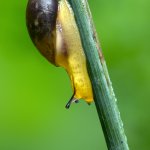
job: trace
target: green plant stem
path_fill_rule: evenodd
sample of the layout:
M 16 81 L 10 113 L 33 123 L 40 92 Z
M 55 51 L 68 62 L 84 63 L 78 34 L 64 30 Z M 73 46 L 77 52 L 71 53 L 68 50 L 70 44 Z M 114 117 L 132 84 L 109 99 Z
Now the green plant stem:
M 73 10 L 80 34 L 85 54 L 86 55 L 88 72 L 91 80 L 94 95 L 94 99 L 97 110 L 100 120 L 105 138 L 107 145 L 108 149 L 111 150 L 129 150 L 126 137 L 124 132 L 123 125 L 118 108 L 116 103 L 116 99 L 114 94 L 112 86 L 107 69 L 107 67 L 100 47 L 99 46 L 98 38 L 97 37 L 95 27 L 94 27 L 90 11 L 87 0 L 68 0 Z

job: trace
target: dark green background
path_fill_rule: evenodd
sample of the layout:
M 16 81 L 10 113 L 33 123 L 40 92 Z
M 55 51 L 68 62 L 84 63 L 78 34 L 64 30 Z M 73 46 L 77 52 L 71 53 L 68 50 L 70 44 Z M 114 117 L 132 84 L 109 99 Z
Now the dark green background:
M 38 52 L 33 45 L 28 35 L 25 24 L 25 12 L 27 0 L 23 0 L 15 1 L 12 0 L 8 1 L 1 1 L 0 8 L 0 150 L 99 150 L 107 150 L 102 131 L 99 122 L 94 103 L 89 107 L 83 100 L 77 105 L 72 105 L 71 110 L 66 110 L 64 106 L 72 94 L 72 91 L 69 79 L 65 71 L 61 68 L 57 68 L 49 64 Z M 129 145 L 132 150 L 149 150 L 150 148 L 150 62 L 150 0 L 89 0 L 90 5 L 96 27 L 107 63 L 109 72 L 118 101 L 118 104 L 124 124 L 125 129 L 128 139 Z

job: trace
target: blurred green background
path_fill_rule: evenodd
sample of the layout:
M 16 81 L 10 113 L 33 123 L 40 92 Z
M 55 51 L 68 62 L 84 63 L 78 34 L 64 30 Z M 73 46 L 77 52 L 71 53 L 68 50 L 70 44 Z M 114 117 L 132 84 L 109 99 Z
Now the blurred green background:
M 99 122 L 94 103 L 89 107 L 83 100 L 77 105 L 72 105 L 70 110 L 66 110 L 64 106 L 72 94 L 72 91 L 69 79 L 65 71 L 61 68 L 57 68 L 49 64 L 39 53 L 32 44 L 27 32 L 25 22 L 25 12 L 27 0 L 19 1 L 1 1 L 0 8 L 0 150 L 99 150 L 107 150 L 102 131 Z M 90 5 L 96 27 L 107 63 L 109 72 L 118 101 L 118 105 L 121 113 L 130 148 L 134 150 L 150 150 L 150 144 L 150 69 L 150 0 L 107 0 L 89 0 Z

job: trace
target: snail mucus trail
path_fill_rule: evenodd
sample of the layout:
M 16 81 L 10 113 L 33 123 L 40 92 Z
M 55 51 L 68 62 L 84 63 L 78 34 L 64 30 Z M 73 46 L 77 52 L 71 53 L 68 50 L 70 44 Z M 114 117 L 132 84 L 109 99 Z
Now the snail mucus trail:
M 73 95 L 67 104 L 65 108 L 69 108 L 72 102 L 76 102 L 80 99 L 84 99 L 89 105 L 93 100 L 93 94 L 90 80 L 88 74 L 86 64 L 86 58 L 83 49 L 78 29 L 74 16 L 72 9 L 67 1 L 68 0 L 59 0 L 61 1 L 53 0 L 29 0 L 27 7 L 26 15 L 26 19 L 28 31 L 31 38 L 34 44 L 43 56 L 50 62 L 56 66 L 60 66 L 64 68 L 67 72 L 70 78 L 72 86 L 74 92 Z

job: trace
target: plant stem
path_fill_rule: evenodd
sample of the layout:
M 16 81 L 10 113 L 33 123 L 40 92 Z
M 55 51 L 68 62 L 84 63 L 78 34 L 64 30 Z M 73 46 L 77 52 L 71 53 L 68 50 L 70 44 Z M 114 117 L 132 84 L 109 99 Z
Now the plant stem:
M 108 149 L 111 150 L 129 150 L 126 137 L 124 132 L 123 125 L 118 108 L 116 102 L 115 94 L 114 94 L 112 86 L 107 69 L 107 68 L 100 46 L 99 48 L 99 44 L 95 28 L 93 24 L 92 18 L 88 4 L 87 0 L 68 0 L 74 12 L 75 18 L 77 23 L 81 38 L 83 47 L 86 57 L 87 61 L 87 65 L 88 71 L 92 85 L 95 103 L 104 134 Z

